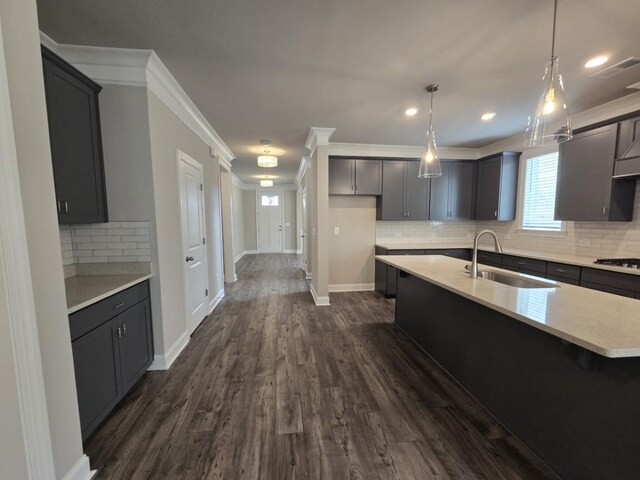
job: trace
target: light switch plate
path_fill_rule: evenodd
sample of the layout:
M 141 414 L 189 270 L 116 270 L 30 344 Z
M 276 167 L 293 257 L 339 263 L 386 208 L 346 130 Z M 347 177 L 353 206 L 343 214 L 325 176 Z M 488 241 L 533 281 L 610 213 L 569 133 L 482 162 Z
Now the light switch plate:
M 338 227 L 334 227 L 334 235 L 340 235 L 340 228 Z

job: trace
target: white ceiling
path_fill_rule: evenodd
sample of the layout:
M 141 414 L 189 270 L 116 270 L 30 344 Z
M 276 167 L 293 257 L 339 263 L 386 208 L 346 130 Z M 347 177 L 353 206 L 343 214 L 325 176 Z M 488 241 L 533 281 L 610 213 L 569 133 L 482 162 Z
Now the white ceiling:
M 256 174 L 279 175 L 278 181 L 290 183 L 295 176 L 309 127 L 336 127 L 332 141 L 397 145 L 421 145 L 424 141 L 426 105 L 425 84 L 435 82 L 442 86 L 435 100 L 435 128 L 439 146 L 479 147 L 523 130 L 550 51 L 553 0 L 266 0 L 194 0 L 175 2 L 141 0 L 122 2 L 103 0 L 37 0 L 41 30 L 62 43 L 154 49 L 237 157 L 232 170 L 247 182 Z M 571 111 L 578 112 L 632 92 L 624 88 L 640 80 L 640 66 L 607 80 L 590 78 L 581 65 L 594 54 L 608 53 L 613 63 L 640 54 L 640 0 L 559 0 L 557 49 Z M 261 139 L 270 139 L 281 164 L 268 172 L 255 166 Z M 478 118 L 485 111 L 497 111 L 497 117 L 488 124 Z M 422 108 L 415 118 L 406 118 L 403 110 L 414 105 Z

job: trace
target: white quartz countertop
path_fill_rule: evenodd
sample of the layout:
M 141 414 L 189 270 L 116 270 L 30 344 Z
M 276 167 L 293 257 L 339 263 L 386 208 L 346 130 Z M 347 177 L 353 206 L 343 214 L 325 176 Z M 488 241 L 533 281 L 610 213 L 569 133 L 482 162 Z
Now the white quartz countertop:
M 508 248 L 503 248 L 503 254 L 519 256 L 573 265 L 617 272 L 634 275 L 640 275 L 640 269 L 621 267 L 608 265 L 594 264 L 595 258 L 567 254 L 520 249 Z M 472 240 L 467 243 L 461 242 L 440 243 L 426 242 L 384 242 L 376 243 L 376 246 L 391 250 L 430 249 L 453 249 L 464 248 L 471 249 L 473 246 Z M 494 248 L 493 245 L 489 246 L 480 245 L 478 250 L 493 252 Z
M 486 279 L 471 279 L 463 267 L 470 262 L 438 255 L 432 256 L 416 256 L 384 255 L 375 257 L 381 261 L 510 317 L 596 353 L 612 358 L 640 356 L 640 301 L 633 299 L 558 282 L 559 288 L 544 288 L 528 289 L 512 287 Z M 480 270 L 498 270 L 512 275 L 527 276 L 504 270 L 480 265 Z
M 68 310 L 68 314 L 71 314 L 117 293 L 149 279 L 153 275 L 146 273 L 138 273 L 136 274 L 89 275 L 80 275 L 69 277 L 65 279 L 65 287 Z

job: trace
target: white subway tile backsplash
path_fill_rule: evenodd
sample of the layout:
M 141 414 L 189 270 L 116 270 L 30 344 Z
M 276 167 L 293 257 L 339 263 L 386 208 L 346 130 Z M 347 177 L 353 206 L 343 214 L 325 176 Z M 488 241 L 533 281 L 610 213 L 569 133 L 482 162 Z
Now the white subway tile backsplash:
M 106 224 L 100 224 L 60 226 L 61 244 L 61 249 L 64 265 L 70 265 L 74 263 L 110 263 L 133 262 L 147 262 L 151 261 L 150 233 L 149 222 L 143 221 L 135 221 L 133 222 L 110 222 Z

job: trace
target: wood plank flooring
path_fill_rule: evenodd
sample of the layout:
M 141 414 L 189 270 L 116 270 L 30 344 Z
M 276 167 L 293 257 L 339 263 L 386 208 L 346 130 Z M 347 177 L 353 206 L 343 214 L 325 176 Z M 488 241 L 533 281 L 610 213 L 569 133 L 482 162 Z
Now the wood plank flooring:
M 238 264 L 238 282 L 227 286 L 226 298 L 195 332 L 188 346 L 168 372 L 148 372 L 117 409 L 84 445 L 99 479 L 296 479 L 553 479 L 557 477 L 393 326 L 394 302 L 369 292 L 331 294 L 332 307 L 315 308 L 295 255 L 254 255 L 244 257 Z

